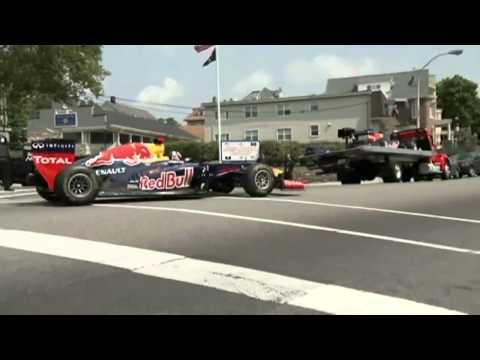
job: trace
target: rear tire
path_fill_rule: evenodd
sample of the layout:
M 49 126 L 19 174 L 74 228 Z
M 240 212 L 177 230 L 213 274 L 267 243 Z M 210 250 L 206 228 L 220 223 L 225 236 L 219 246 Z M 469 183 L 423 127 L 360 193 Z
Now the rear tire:
M 55 188 L 55 192 L 69 204 L 78 206 L 90 204 L 95 200 L 100 188 L 98 179 L 92 170 L 81 166 L 74 166 L 66 169 L 59 174 L 56 180 Z
M 253 197 L 264 197 L 270 194 L 274 187 L 275 180 L 274 175 L 272 170 L 269 166 L 262 164 L 257 164 L 249 167 L 243 179 L 243 187 L 246 193 Z
M 34 177 L 34 181 L 36 188 L 37 193 L 40 197 L 49 202 L 55 203 L 59 203 L 63 200 L 55 193 L 49 191 L 47 183 L 44 179 L 38 172 L 35 172 Z

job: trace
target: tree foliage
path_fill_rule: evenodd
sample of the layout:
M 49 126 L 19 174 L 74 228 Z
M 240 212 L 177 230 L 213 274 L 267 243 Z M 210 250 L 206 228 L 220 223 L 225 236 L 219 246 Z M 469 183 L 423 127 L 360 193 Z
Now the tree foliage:
M 23 138 L 18 134 L 25 126 L 30 112 L 39 107 L 49 106 L 52 101 L 73 104 L 87 95 L 99 96 L 103 94 L 103 80 L 110 74 L 102 65 L 102 45 L 0 45 L 0 97 L 5 100 L 6 105 L 3 110 L 7 112 L 10 127 L 14 127 L 12 136 L 17 142 Z
M 180 125 L 174 118 L 170 117 L 166 118 L 159 118 L 158 121 L 163 124 L 171 126 L 175 126 L 179 127 Z
M 480 129 L 480 99 L 478 95 L 478 85 L 474 82 L 457 75 L 453 77 L 444 79 L 438 83 L 437 88 L 438 107 L 443 110 L 443 118 L 453 119 L 454 121 L 457 117 L 460 126 L 465 127 L 471 126 L 474 132 L 478 132 Z

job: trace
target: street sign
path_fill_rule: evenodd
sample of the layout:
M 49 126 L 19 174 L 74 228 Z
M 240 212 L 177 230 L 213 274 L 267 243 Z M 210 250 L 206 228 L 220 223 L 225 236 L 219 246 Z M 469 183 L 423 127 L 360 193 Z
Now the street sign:
M 260 143 L 257 141 L 222 141 L 222 161 L 257 161 L 259 157 L 260 153 L 259 151 L 260 147 Z
M 56 112 L 55 114 L 54 123 L 54 127 L 57 128 L 72 127 L 76 127 L 78 126 L 78 122 L 77 113 L 75 112 Z

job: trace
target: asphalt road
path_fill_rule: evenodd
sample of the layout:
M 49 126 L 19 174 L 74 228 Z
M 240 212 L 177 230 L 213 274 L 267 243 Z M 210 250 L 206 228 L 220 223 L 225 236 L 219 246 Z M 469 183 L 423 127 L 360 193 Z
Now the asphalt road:
M 239 188 L 229 196 L 141 201 L 108 200 L 84 207 L 55 207 L 41 200 L 32 189 L 19 189 L 12 193 L 0 192 L 0 314 L 425 314 L 480 314 L 480 178 L 469 179 L 401 184 L 377 184 L 342 186 L 313 186 L 302 192 L 275 192 L 266 199 L 251 199 Z

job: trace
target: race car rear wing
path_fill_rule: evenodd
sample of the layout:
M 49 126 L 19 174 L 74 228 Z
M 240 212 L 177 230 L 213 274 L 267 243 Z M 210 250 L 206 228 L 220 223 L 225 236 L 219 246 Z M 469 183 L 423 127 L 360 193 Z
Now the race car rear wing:
M 50 191 L 54 191 L 55 181 L 57 175 L 64 169 L 72 165 L 76 161 L 75 150 L 75 144 L 73 141 L 61 139 L 44 139 L 46 140 L 35 141 L 31 143 L 32 155 L 32 160 L 36 169 L 45 180 L 47 183 Z

